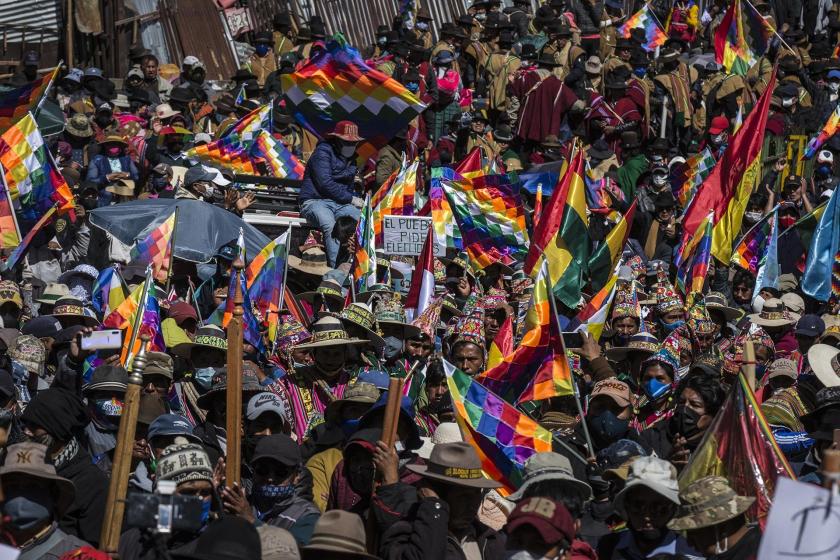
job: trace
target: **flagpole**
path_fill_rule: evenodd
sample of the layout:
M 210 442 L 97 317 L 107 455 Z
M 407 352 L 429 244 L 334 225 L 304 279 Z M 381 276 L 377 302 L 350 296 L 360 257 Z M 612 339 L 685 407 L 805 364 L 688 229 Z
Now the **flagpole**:
M 174 260 L 175 246 L 178 217 L 179 208 L 176 203 L 174 214 L 174 220 L 172 232 L 170 239 L 170 251 L 165 289 L 168 295 L 170 289 L 171 279 Z
M 132 363 L 132 355 L 133 348 L 139 336 L 139 332 L 145 312 L 150 284 L 153 282 L 152 273 L 152 265 L 147 265 L 146 274 L 140 300 L 133 325 L 131 338 L 126 355 L 126 362 L 122 365 L 131 371 Z
M 569 364 L 570 379 L 573 390 L 573 395 L 580 418 L 580 422 L 590 456 L 594 457 L 595 451 L 583 411 L 580 394 L 571 366 Z M 560 323 L 553 291 L 553 289 L 549 289 L 548 297 L 552 314 L 559 334 L 560 342 L 560 346 L 564 359 L 568 360 L 566 352 L 565 344 L 562 337 L 562 327 Z M 554 286 L 548 271 L 545 259 L 542 266 L 546 266 L 546 275 L 550 286 Z
M 64 62 L 63 60 L 60 60 L 53 71 L 52 75 L 48 84 L 41 96 L 40 100 L 36 106 L 34 111 L 37 112 L 41 109 L 43 103 L 48 96 L 53 85 L 58 72 Z
M 275 320 L 279 323 L 280 317 L 280 310 L 284 304 L 285 298 L 286 282 L 288 271 L 288 261 L 290 254 L 290 250 L 292 234 L 292 223 L 290 222 L 288 227 L 287 234 L 283 276 L 278 304 L 278 308 L 277 315 Z M 279 331 L 279 324 L 275 331 L 275 335 L 272 344 L 271 355 L 274 355 L 276 349 L 277 339 Z
M 762 18 L 773 33 L 779 40 L 789 51 L 797 56 L 801 62 L 801 57 L 797 51 L 792 48 L 786 43 L 782 37 L 772 25 L 764 19 L 762 15 L 755 7 L 750 0 L 744 0 L 757 15 Z
M 188 275 L 187 278 L 189 286 L 188 290 L 192 294 L 191 299 L 196 311 L 198 318 L 198 325 L 203 327 L 204 323 L 203 318 L 201 314 L 200 307 L 198 303 L 195 287 L 190 275 Z
M 2 181 L 2 187 L 6 194 L 7 199 L 10 211 L 16 231 L 18 243 L 20 243 L 23 239 L 17 218 L 10 191 L 5 178 L 5 169 L 0 163 L 0 181 Z

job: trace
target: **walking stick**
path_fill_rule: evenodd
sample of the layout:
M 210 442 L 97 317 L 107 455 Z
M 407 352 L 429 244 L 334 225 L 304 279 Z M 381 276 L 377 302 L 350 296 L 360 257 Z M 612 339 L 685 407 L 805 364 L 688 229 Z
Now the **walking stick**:
M 244 264 L 240 255 L 232 264 L 236 272 L 232 280 L 236 282 L 234 289 L 234 308 L 232 316 L 227 328 L 227 366 L 226 389 L 226 431 L 227 445 L 226 466 L 226 486 L 230 488 L 234 483 L 239 484 L 241 480 L 241 438 L 242 402 L 242 371 L 243 339 L 242 318 L 244 313 L 243 306 L 244 297 L 242 291 L 240 277 L 243 272 Z
M 125 502 L 132 459 L 132 453 L 140 404 L 140 393 L 143 381 L 142 376 L 146 363 L 146 347 L 150 339 L 145 333 L 141 338 L 141 347 L 133 360 L 126 391 L 124 408 L 121 416 L 115 450 L 114 459 L 108 492 L 105 515 L 100 540 L 100 549 L 112 554 L 117 552 L 124 518 Z

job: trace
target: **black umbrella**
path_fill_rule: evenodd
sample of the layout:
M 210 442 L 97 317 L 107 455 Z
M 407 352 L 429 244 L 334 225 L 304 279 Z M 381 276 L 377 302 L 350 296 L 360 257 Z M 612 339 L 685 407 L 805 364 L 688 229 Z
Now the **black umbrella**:
M 151 199 L 132 201 L 95 209 L 90 212 L 90 224 L 107 232 L 123 243 L 130 246 L 137 240 L 145 238 L 152 230 L 162 224 L 178 207 L 178 214 L 175 229 L 175 258 L 198 263 L 208 263 L 224 245 L 237 240 L 240 228 L 243 229 L 248 261 L 271 241 L 265 235 L 233 213 L 206 202 L 187 199 Z

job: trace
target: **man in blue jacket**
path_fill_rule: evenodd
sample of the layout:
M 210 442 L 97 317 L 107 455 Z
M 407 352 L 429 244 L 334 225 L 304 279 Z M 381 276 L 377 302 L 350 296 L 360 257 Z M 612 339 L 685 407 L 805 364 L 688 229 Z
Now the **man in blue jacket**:
M 337 218 L 348 216 L 358 221 L 363 201 L 355 194 L 354 185 L 357 173 L 356 158 L 356 146 L 362 139 L 358 134 L 358 126 L 350 121 L 341 121 L 336 124 L 334 131 L 326 135 L 325 140 L 319 142 L 307 163 L 299 198 L 301 214 L 311 226 L 316 227 L 322 232 L 329 266 L 335 269 L 339 246 L 338 241 L 331 236 Z

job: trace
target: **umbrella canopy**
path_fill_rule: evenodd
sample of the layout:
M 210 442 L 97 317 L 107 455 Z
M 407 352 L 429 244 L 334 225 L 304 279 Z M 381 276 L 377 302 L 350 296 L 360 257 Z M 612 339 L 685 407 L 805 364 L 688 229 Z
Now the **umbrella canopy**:
M 237 239 L 241 227 L 244 233 L 247 257 L 249 261 L 271 241 L 265 235 L 233 213 L 206 202 L 187 199 L 154 199 L 132 201 L 95 209 L 90 212 L 89 223 L 107 232 L 123 243 L 131 246 L 165 221 L 177 207 L 178 213 L 175 229 L 175 258 L 198 263 L 210 262 L 221 247 Z

